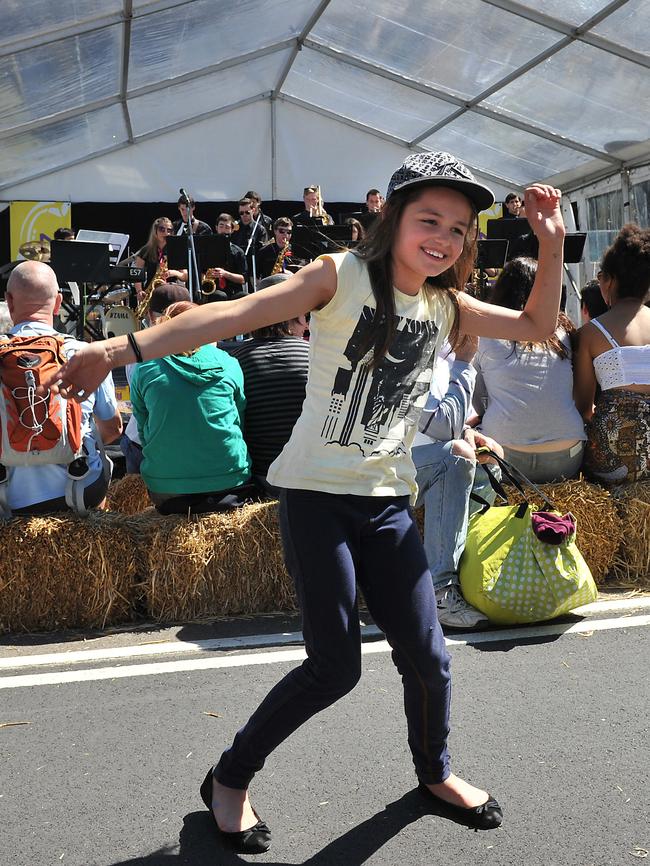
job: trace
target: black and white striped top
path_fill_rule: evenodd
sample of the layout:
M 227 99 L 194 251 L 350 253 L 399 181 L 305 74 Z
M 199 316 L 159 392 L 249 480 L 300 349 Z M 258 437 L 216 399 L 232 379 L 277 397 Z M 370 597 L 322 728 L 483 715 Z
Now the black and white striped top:
M 244 435 L 252 461 L 252 474 L 266 476 L 269 467 L 284 447 L 300 414 L 305 395 L 308 370 L 309 343 L 296 337 L 270 337 L 250 340 L 227 349 L 238 360 L 244 374 L 244 389 L 246 400 Z

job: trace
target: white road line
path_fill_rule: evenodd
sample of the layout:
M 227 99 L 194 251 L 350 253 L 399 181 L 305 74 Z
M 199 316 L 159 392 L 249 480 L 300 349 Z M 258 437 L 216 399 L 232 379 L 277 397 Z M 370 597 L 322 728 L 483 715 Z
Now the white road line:
M 159 675 L 200 670 L 241 667 L 303 660 L 305 656 L 304 649 L 296 649 L 203 659 L 192 659 L 115 667 L 14 676 L 0 677 L 0 689 L 5 689 L 126 678 L 131 677 Z M 571 625 L 558 622 L 529 627 L 467 634 L 446 641 L 449 646 L 466 646 L 474 644 L 512 640 L 519 641 L 534 637 L 562 634 L 590 633 L 598 631 L 646 626 L 650 625 L 650 614 L 612 619 L 582 622 Z M 391 651 L 386 640 L 362 644 L 362 653 L 366 655 Z
M 173 641 L 78 651 L 62 651 L 50 654 L 11 656 L 0 659 L 0 670 L 10 670 L 28 667 L 55 666 L 122 659 L 127 659 L 170 654 L 223 651 L 285 646 L 295 644 L 302 644 L 303 638 L 301 632 L 283 632 L 194 641 Z M 640 596 L 634 598 L 597 602 L 577 608 L 574 613 L 581 616 L 586 616 L 609 612 L 650 609 L 650 596 Z M 362 638 L 378 637 L 381 633 L 377 627 L 372 625 L 362 627 Z

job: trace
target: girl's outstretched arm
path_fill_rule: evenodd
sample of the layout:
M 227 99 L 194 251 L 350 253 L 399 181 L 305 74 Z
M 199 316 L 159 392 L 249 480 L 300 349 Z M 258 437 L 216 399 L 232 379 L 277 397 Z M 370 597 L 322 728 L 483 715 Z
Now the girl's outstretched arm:
M 328 257 L 313 262 L 289 279 L 277 285 L 237 300 L 213 303 L 185 312 L 169 321 L 136 333 L 135 338 L 143 360 L 151 359 L 190 350 L 199 346 L 252 331 L 267 325 L 285 321 L 323 306 L 330 301 L 336 291 L 337 279 L 335 265 Z M 134 362 L 134 353 L 126 335 L 92 343 L 77 351 L 43 387 L 58 386 L 63 393 L 79 401 L 94 391 L 112 368 Z
M 517 341 L 540 341 L 548 338 L 555 331 L 559 307 L 563 275 L 563 248 L 565 229 L 560 209 L 561 194 L 559 190 L 542 184 L 535 184 L 525 191 L 525 202 L 527 219 L 538 239 L 539 245 L 537 273 L 531 293 L 523 311 L 519 312 L 480 301 L 462 293 L 458 296 L 460 311 L 459 329 L 461 333 Z

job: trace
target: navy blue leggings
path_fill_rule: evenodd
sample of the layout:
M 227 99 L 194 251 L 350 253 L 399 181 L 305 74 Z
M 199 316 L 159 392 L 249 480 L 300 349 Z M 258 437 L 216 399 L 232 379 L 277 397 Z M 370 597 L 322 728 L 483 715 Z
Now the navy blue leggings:
M 437 618 L 435 597 L 424 551 L 406 497 L 365 497 L 286 489 L 280 497 L 280 522 L 287 567 L 294 580 L 302 614 L 307 659 L 274 687 L 235 738 L 215 769 L 215 777 L 226 786 L 244 790 L 272 751 L 310 717 L 352 690 L 361 674 L 361 644 L 357 602 L 357 582 L 362 589 L 370 613 L 391 644 L 393 661 L 402 677 L 409 743 L 418 778 L 425 783 L 439 783 L 449 776 L 448 740 L 450 691 L 449 657 Z

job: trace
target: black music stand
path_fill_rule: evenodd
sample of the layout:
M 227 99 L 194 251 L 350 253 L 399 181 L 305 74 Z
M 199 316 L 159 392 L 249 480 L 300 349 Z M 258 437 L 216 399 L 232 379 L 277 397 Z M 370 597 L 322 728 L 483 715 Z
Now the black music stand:
M 230 238 L 225 235 L 203 235 L 194 237 L 194 243 L 199 274 L 203 273 L 211 267 L 227 267 L 230 257 Z M 182 270 L 188 268 L 188 248 L 186 239 L 182 236 L 172 236 L 167 239 L 167 252 L 168 268 L 172 270 Z
M 487 239 L 502 239 L 510 241 L 527 234 L 531 232 L 531 227 L 526 218 L 515 218 L 513 219 L 504 218 L 490 219 L 487 222 Z
M 84 287 L 79 306 L 63 300 L 62 305 L 72 320 L 76 322 L 77 338 L 83 340 L 86 328 L 94 339 L 104 339 L 102 331 L 86 319 L 85 308 L 87 304 L 87 284 L 99 285 L 105 282 L 110 271 L 110 244 L 84 241 L 64 241 L 52 240 L 49 264 L 56 274 L 58 283 L 76 283 Z
M 534 259 L 538 259 L 539 244 L 536 236 L 531 232 L 513 240 L 508 249 L 508 260 L 521 256 L 526 256 Z M 564 239 L 563 250 L 564 264 L 581 262 L 587 235 L 584 233 L 575 232 L 577 233 L 567 233 Z
M 340 252 L 351 240 L 352 226 L 318 226 L 294 225 L 291 241 L 291 249 L 298 258 L 313 259 L 325 253 Z
M 380 217 L 380 212 L 374 212 L 366 211 L 361 213 L 358 217 L 359 221 L 367 232 L 373 227 L 375 223 Z
M 504 239 L 483 239 L 478 241 L 478 247 L 475 267 L 483 271 L 489 269 L 502 269 L 505 263 L 508 251 L 509 241 Z
M 108 244 L 82 241 L 61 241 L 53 240 L 51 244 L 50 265 L 56 274 L 59 282 L 68 282 L 101 284 L 105 281 L 110 269 L 110 252 Z

